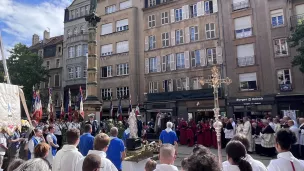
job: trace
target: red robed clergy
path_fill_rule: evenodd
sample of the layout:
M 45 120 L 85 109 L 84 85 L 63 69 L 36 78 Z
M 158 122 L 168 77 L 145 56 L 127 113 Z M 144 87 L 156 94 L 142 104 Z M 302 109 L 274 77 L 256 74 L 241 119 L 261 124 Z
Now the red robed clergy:
M 188 146 L 190 147 L 194 146 L 194 135 L 192 130 L 191 127 L 188 127 L 186 131 Z
M 203 144 L 205 147 L 209 147 L 212 145 L 212 141 L 211 137 L 212 139 L 211 135 L 211 131 L 209 123 L 205 123 L 203 124 L 204 138 Z
M 197 129 L 197 144 L 199 144 L 203 145 L 204 139 L 204 134 L 202 124 L 200 123 L 199 127 Z

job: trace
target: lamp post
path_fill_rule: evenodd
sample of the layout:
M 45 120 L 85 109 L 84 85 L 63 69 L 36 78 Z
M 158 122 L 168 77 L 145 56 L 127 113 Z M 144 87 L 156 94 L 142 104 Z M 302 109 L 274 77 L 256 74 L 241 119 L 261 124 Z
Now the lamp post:
M 221 79 L 220 73 L 217 67 L 215 66 L 213 66 L 211 70 L 212 74 L 212 78 L 210 79 L 203 79 L 199 80 L 200 84 L 205 85 L 203 84 L 208 84 L 212 86 L 214 91 L 213 90 L 214 98 L 214 107 L 213 111 L 214 111 L 215 122 L 213 125 L 215 129 L 216 133 L 218 148 L 218 158 L 220 165 L 222 162 L 221 143 L 221 132 L 222 124 L 219 120 L 219 116 L 220 116 L 219 112 L 220 112 L 218 97 L 218 89 L 222 83 L 228 85 L 232 83 L 232 80 L 229 78 Z

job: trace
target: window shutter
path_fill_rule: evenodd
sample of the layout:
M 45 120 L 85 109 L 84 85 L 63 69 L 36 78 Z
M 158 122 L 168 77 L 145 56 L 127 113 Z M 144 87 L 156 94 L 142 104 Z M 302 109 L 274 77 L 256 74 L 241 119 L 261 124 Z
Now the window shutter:
M 149 37 L 147 35 L 145 38 L 145 51 L 148 51 L 149 49 Z
M 182 6 L 182 20 L 185 20 L 186 18 L 186 6 Z
M 162 72 L 166 72 L 166 56 L 162 56 Z
M 170 56 L 170 67 L 171 71 L 176 70 L 175 57 L 174 53 L 173 55 L 172 53 Z
M 171 23 L 174 23 L 175 21 L 175 13 L 174 15 L 175 10 L 173 9 L 170 10 L 171 19 Z
M 217 64 L 223 64 L 223 59 L 222 55 L 223 57 L 222 52 L 222 47 L 218 46 L 217 48 L 216 46 L 216 56 Z
M 175 46 L 175 31 L 171 31 L 171 46 Z
M 212 0 L 213 8 L 213 13 L 219 12 L 218 11 L 218 2 L 217 1 L 219 0 Z
M 190 29 L 191 28 L 187 27 L 185 29 L 185 39 L 186 43 L 189 43 L 190 41 Z
M 157 72 L 161 72 L 161 68 L 162 64 L 161 66 L 161 60 L 160 56 L 157 56 L 156 59 Z
M 252 26 L 251 21 L 251 17 L 249 16 L 244 17 L 236 18 L 234 21 L 235 26 L 235 30 L 245 29 L 247 28 L 251 28 Z
M 186 90 L 189 90 L 190 86 L 189 85 L 189 77 L 186 77 Z
M 149 58 L 145 58 L 145 74 L 148 74 L 149 72 Z
M 186 19 L 189 19 L 189 5 L 185 5 L 185 15 Z
M 246 73 L 244 74 L 239 74 L 239 80 L 240 82 L 249 81 L 256 81 L 257 80 L 257 76 L 256 73 Z
M 254 44 L 244 44 L 246 45 L 241 45 L 237 46 L 237 57 L 250 57 L 254 56 Z
M 203 0 L 201 3 L 202 14 L 200 15 L 205 15 L 205 2 Z
M 202 1 L 198 2 L 197 3 L 197 15 L 200 16 L 204 13 L 201 11 L 203 11 L 202 7 L 202 3 L 205 3 Z
M 173 91 L 173 79 L 170 80 L 171 84 L 168 83 L 169 87 L 169 92 Z
M 206 61 L 206 49 L 202 49 L 204 50 L 200 50 L 200 54 L 201 66 L 206 66 L 207 62 Z
M 185 61 L 185 68 L 190 68 L 190 64 L 189 55 L 189 51 L 185 51 L 184 53 Z

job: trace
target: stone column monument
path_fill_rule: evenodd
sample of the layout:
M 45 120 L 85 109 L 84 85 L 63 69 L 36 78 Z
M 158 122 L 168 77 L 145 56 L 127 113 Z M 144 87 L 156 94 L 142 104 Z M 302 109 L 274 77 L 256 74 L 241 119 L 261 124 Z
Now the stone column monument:
M 85 119 L 87 120 L 88 118 L 88 114 L 93 113 L 95 114 L 99 110 L 101 106 L 101 102 L 99 100 L 97 96 L 98 92 L 97 87 L 97 69 L 98 71 L 97 62 L 97 40 L 96 35 L 97 23 L 100 22 L 101 18 L 96 15 L 97 0 L 91 0 L 90 9 L 90 13 L 85 18 L 85 19 L 88 23 L 88 27 L 89 37 L 88 41 L 87 70 L 86 93 L 86 98 L 84 104 Z

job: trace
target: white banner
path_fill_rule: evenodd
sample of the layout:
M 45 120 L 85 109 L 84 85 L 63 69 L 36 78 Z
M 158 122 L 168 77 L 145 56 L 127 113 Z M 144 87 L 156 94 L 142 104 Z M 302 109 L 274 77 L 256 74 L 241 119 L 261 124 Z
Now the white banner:
M 289 117 L 293 120 L 296 121 L 297 120 L 296 117 L 296 111 L 294 110 L 285 110 L 283 111 L 284 115 L 285 116 Z
M 3 127 L 8 128 L 8 131 L 11 131 L 17 126 L 21 127 L 21 113 L 20 104 L 19 91 L 19 87 L 15 85 L 7 84 L 0 83 L 0 127 Z

